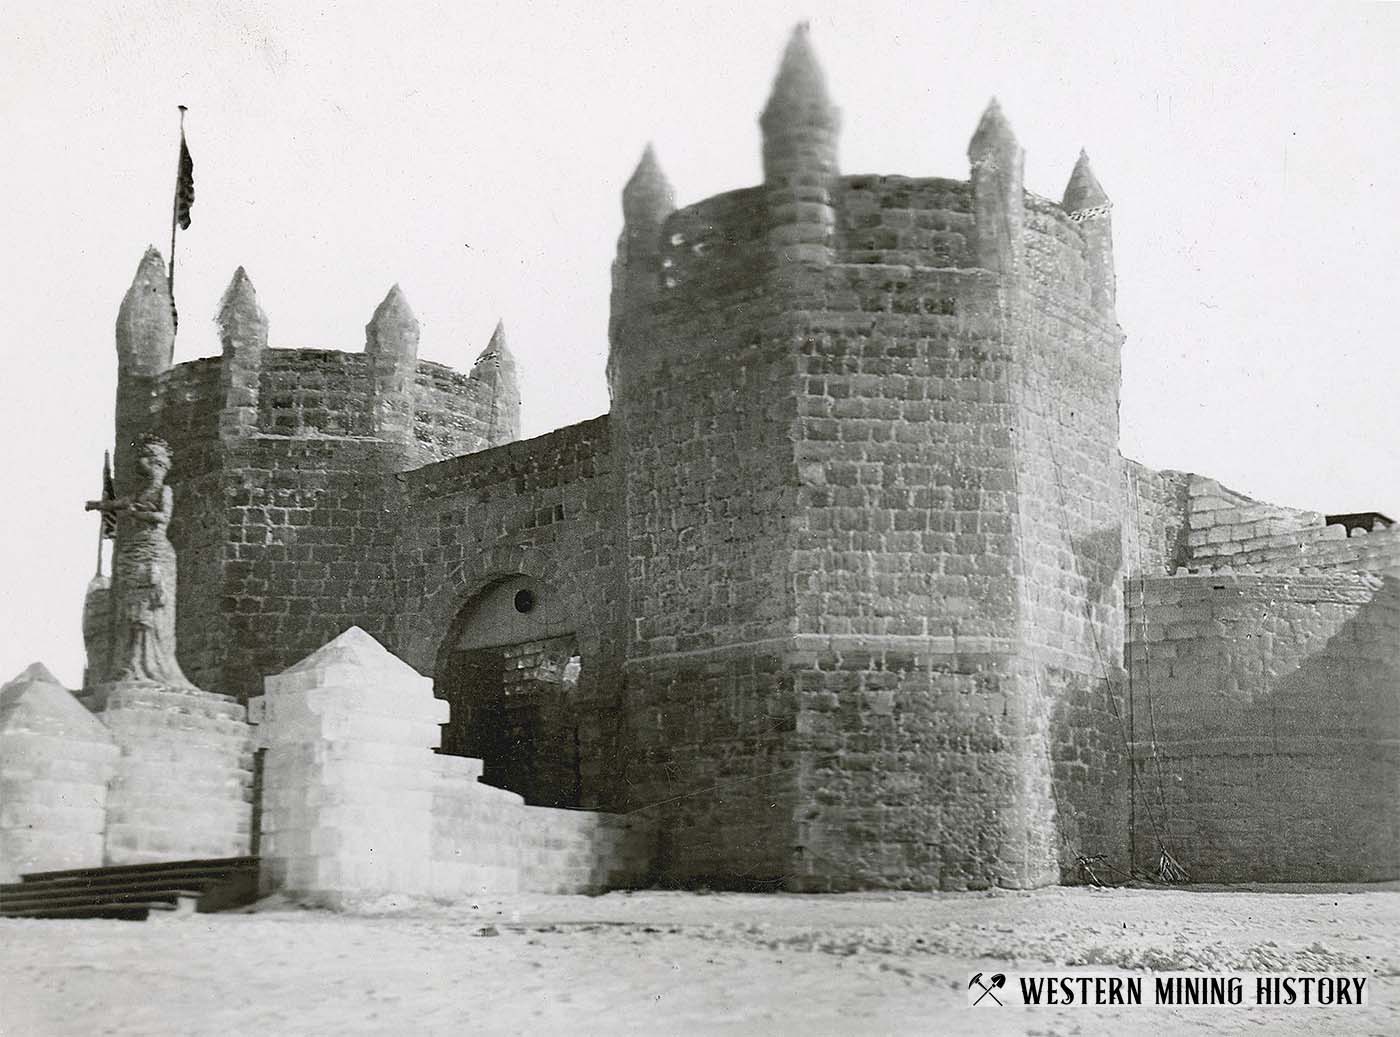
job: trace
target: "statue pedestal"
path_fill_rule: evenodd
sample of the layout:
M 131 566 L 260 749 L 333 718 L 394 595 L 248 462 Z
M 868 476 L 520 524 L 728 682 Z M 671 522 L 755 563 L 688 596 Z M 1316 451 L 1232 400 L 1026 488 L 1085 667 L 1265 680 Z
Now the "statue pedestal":
M 250 851 L 252 744 L 245 708 L 232 698 L 190 687 L 176 688 L 153 682 L 104 683 L 93 689 L 93 701 L 122 753 L 107 797 L 106 864 L 127 864 L 247 855 Z

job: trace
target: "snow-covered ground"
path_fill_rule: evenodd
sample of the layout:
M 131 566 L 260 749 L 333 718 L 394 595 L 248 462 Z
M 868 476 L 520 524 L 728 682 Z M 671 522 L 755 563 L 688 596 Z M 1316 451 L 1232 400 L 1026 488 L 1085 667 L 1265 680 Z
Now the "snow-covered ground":
M 295 911 L 270 902 L 249 913 L 192 916 L 149 922 L 0 920 L 0 1032 L 7 1037 L 36 1034 L 619 1034 L 1032 1034 L 1155 1033 L 1400 1034 L 1400 889 L 1385 887 L 1283 887 L 1269 891 L 1048 889 L 1032 893 L 804 896 L 642 892 L 590 897 L 516 896 L 449 908 L 381 902 L 353 915 Z M 973 972 L 1047 971 L 1058 965 L 1116 969 L 1360 972 L 1373 976 L 1366 1008 L 967 1008 L 965 990 Z

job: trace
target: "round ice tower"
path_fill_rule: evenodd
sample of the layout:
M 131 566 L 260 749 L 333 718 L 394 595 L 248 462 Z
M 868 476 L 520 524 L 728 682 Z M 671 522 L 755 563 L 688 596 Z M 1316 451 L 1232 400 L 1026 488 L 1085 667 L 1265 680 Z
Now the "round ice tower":
M 1063 206 L 1024 191 L 1021 149 L 1000 106 L 990 105 L 970 141 L 967 179 L 839 174 L 838 115 L 805 25 L 791 36 L 761 120 L 764 183 L 672 209 L 670 191 L 634 186 L 661 183 L 648 154 L 623 200 L 627 219 L 615 269 L 609 374 L 613 433 L 623 487 L 628 635 L 624 698 L 625 782 L 635 808 L 661 803 L 661 876 L 671 881 L 788 889 L 1029 887 L 1055 882 L 1075 868 L 1071 847 L 1091 845 L 1120 860 L 1126 823 L 1117 717 L 1122 637 L 1117 411 L 1121 336 L 1113 315 L 1107 211 L 1083 212 L 1085 173 L 1079 171 Z

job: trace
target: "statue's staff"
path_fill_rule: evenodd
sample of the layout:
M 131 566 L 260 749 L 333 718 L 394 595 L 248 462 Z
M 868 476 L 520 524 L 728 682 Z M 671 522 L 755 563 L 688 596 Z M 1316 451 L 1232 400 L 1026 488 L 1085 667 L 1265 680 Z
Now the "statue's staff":
M 152 524 L 159 520 L 162 508 L 160 504 L 126 498 L 103 499 L 86 501 L 85 510 L 102 512 L 104 516 L 104 524 L 109 521 L 114 522 L 117 515 L 124 513 L 145 517 Z
M 116 497 L 111 467 L 110 451 L 104 451 L 104 457 L 102 478 L 101 501 L 89 502 L 84 510 L 98 510 L 103 512 L 99 528 L 97 555 L 96 575 L 101 577 L 104 546 L 104 540 L 115 539 L 116 533 L 116 519 L 115 512 L 102 507 L 110 502 L 115 502 Z
M 103 515 L 101 536 L 99 542 L 99 575 L 101 560 L 101 539 L 107 538 L 106 529 L 112 528 L 111 538 L 115 540 L 117 517 L 124 514 L 141 519 L 147 523 L 154 525 L 162 520 L 163 502 L 155 503 L 130 497 L 118 498 L 114 495 L 108 495 L 108 486 L 104 484 L 104 495 L 102 499 L 86 501 L 85 511 L 99 511 Z

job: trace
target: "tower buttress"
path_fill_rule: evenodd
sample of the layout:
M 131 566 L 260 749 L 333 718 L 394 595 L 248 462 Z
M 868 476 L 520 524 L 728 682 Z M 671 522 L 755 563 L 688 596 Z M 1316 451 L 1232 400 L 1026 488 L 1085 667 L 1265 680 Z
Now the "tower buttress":
M 1093 172 L 1087 153 L 1082 149 L 1063 194 L 1062 207 L 1080 227 L 1086 241 L 1093 306 L 1102 313 L 1112 313 L 1116 300 L 1116 278 L 1113 255 L 1111 214 L 1112 204 Z
M 519 439 L 521 398 L 518 386 L 516 361 L 507 346 L 503 322 L 498 321 L 489 343 L 476 360 L 469 375 L 469 381 L 479 386 L 480 397 L 483 401 L 486 419 L 483 425 L 484 447 L 498 446 Z
M 829 100 L 825 78 L 812 47 L 807 23 L 797 25 L 786 47 L 770 97 L 760 118 L 764 180 L 767 196 L 769 227 L 768 238 L 781 263 L 804 262 L 830 263 L 835 221 L 830 182 L 839 173 L 837 155 L 841 113 Z
M 151 245 L 146 251 L 120 306 L 115 332 L 118 363 L 114 481 L 118 496 L 130 494 L 136 443 L 141 435 L 154 428 L 154 411 L 158 404 L 157 381 L 171 366 L 175 333 L 171 298 L 164 261 L 159 251 Z
M 366 353 L 370 358 L 373 383 L 372 402 L 372 426 L 377 437 L 412 444 L 414 433 L 417 357 L 420 334 L 420 326 L 399 285 L 395 284 L 377 308 L 366 328 Z
M 1023 238 L 1024 222 L 1023 170 L 1024 154 L 997 101 L 994 97 L 984 112 L 968 147 L 976 224 L 976 246 L 979 265 L 991 271 L 1009 273 L 1018 269 L 1024 250 Z
M 245 436 L 255 431 L 258 418 L 261 372 L 263 355 L 267 347 L 268 320 L 258 302 L 254 288 L 244 269 L 241 265 L 235 272 L 221 300 L 217 323 L 222 352 L 220 375 L 223 400 L 220 416 L 220 437 Z
M 675 208 L 674 193 L 658 162 L 652 145 L 648 143 L 634 172 L 625 185 L 622 195 L 624 222 L 613 267 L 610 332 L 615 332 L 617 324 L 629 311 L 643 307 L 655 300 L 658 290 L 661 225 Z

